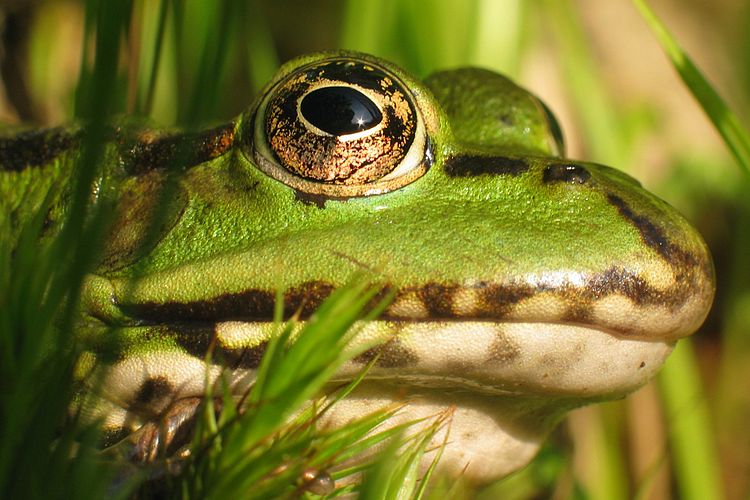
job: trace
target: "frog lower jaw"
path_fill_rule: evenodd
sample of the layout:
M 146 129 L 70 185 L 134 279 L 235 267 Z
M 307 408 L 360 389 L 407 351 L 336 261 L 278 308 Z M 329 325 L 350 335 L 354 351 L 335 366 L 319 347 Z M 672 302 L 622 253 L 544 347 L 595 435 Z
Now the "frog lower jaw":
M 656 372 L 672 349 L 672 342 L 622 339 L 600 330 L 575 325 L 535 323 L 497 323 L 482 321 L 380 321 L 365 323 L 353 346 L 361 352 L 341 368 L 332 381 L 333 388 L 357 376 L 368 362 L 374 361 L 366 379 L 352 394 L 335 405 L 322 421 L 334 427 L 393 403 L 404 404 L 397 417 L 386 425 L 450 413 L 450 435 L 441 459 L 441 470 L 453 476 L 462 475 L 480 484 L 503 477 L 526 464 L 534 455 L 549 432 L 568 410 L 591 402 L 621 397 L 646 383 Z M 252 386 L 264 344 L 275 327 L 272 323 L 227 321 L 208 328 L 177 332 L 180 342 L 189 339 L 206 346 L 214 339 L 214 351 L 228 363 L 206 365 L 196 345 L 177 346 L 163 341 L 161 349 L 134 350 L 112 365 L 101 387 L 105 398 L 97 413 L 106 416 L 105 427 L 111 432 L 133 431 L 142 423 L 154 421 L 177 401 L 203 396 L 206 382 L 217 385 L 221 371 L 230 368 L 232 393 L 242 395 Z M 438 433 L 430 446 L 443 444 L 444 434 Z M 153 327 L 141 327 L 145 334 L 154 334 Z M 422 465 L 428 466 L 432 456 L 428 454 Z M 382 340 L 380 346 L 361 350 Z M 138 331 L 128 333 L 138 338 Z
M 363 351 L 345 364 L 335 377 L 334 382 L 352 380 L 370 361 L 375 360 L 368 374 L 368 380 L 417 388 L 458 390 L 487 397 L 517 397 L 521 396 L 571 398 L 583 403 L 592 400 L 621 397 L 646 383 L 656 372 L 671 351 L 673 343 L 619 338 L 599 330 L 574 325 L 529 323 L 496 323 L 480 321 L 435 321 L 417 322 L 371 321 L 364 325 L 352 348 L 361 350 L 378 342 L 386 343 Z M 205 380 L 214 381 L 226 367 L 232 372 L 233 392 L 240 395 L 251 386 L 267 340 L 275 329 L 273 323 L 231 322 L 185 331 L 154 331 L 151 327 L 129 328 L 131 338 L 160 335 L 158 342 L 151 346 L 138 344 L 109 369 L 103 388 L 107 399 L 127 412 L 157 415 L 175 399 L 201 396 L 205 391 Z M 216 364 L 205 366 L 205 348 L 213 342 Z

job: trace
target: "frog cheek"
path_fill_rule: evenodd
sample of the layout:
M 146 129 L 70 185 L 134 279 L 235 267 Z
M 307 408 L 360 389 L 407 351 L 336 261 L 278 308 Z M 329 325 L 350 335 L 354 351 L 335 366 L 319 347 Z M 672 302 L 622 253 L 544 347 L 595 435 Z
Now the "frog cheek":
M 431 166 L 432 156 L 422 112 L 404 83 L 389 70 L 359 59 L 336 57 L 322 60 L 302 67 L 286 76 L 266 93 L 253 113 L 250 125 L 243 134 L 243 152 L 261 171 L 302 193 L 342 198 L 380 194 L 399 188 L 421 177 Z

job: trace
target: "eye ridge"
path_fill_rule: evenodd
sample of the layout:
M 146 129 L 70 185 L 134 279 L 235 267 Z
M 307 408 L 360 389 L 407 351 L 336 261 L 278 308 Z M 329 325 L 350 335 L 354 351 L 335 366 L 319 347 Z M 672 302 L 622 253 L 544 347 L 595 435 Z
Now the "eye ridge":
M 322 131 L 337 136 L 341 136 L 368 130 L 379 124 L 384 117 L 377 105 L 366 95 L 352 87 L 344 86 L 328 86 L 315 89 L 303 96 L 300 105 L 300 113 L 305 120 Z

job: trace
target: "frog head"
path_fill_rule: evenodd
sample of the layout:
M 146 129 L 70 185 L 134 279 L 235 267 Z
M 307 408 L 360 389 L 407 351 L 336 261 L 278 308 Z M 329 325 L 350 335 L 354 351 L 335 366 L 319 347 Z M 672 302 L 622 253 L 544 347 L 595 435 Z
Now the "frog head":
M 712 262 L 702 237 L 670 206 L 642 188 L 636 180 L 610 167 L 563 158 L 563 138 L 553 115 L 539 99 L 500 75 L 480 69 L 445 70 L 420 82 L 392 64 L 364 54 L 337 52 L 308 55 L 285 64 L 244 115 L 224 126 L 189 136 L 140 134 L 119 152 L 123 169 L 114 228 L 100 267 L 85 285 L 83 303 L 91 323 L 123 338 L 103 387 L 110 404 L 102 406 L 112 428 L 121 428 L 162 412 L 175 399 L 204 394 L 206 348 L 212 344 L 232 368 L 238 394 L 250 384 L 269 335 L 277 290 L 283 291 L 286 313 L 307 317 L 328 294 L 364 268 L 379 275 L 396 296 L 381 318 L 364 326 L 361 342 L 385 341 L 347 364 L 336 380 L 348 380 L 377 356 L 366 380 L 326 420 L 336 426 L 392 401 L 405 402 L 400 421 L 453 409 L 450 437 L 441 461 L 445 470 L 484 482 L 506 475 L 529 461 L 548 432 L 567 410 L 590 402 L 621 397 L 646 383 L 658 370 L 678 339 L 693 333 L 704 320 L 715 292 Z M 165 158 L 180 162 L 184 173 L 172 188 L 155 230 L 143 236 L 165 178 Z M 209 369 L 209 378 L 218 376 L 219 366 Z

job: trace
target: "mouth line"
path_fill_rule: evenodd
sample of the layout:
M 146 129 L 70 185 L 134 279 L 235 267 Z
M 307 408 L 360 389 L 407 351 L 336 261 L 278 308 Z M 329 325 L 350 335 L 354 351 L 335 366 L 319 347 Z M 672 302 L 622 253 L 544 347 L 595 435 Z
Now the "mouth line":
M 370 366 L 365 380 L 405 390 L 403 394 L 445 390 L 495 397 L 512 396 L 590 399 L 606 395 L 624 394 L 643 384 L 654 375 L 672 348 L 673 343 L 631 339 L 618 339 L 598 329 L 560 324 L 474 322 L 470 321 L 430 322 L 401 322 L 399 331 L 393 331 L 394 322 L 375 321 L 365 323 L 350 345 L 354 355 L 341 366 L 332 380 L 333 385 L 357 379 L 366 366 Z M 240 386 L 249 383 L 259 367 L 275 328 L 271 322 L 259 323 L 226 322 L 202 327 L 191 326 L 175 331 L 151 332 L 147 326 L 142 334 L 125 335 L 133 345 L 133 352 L 126 344 L 113 367 L 114 372 L 130 378 L 133 372 L 174 381 L 174 386 L 180 386 L 187 381 L 204 381 L 206 374 L 206 355 L 211 352 L 210 369 L 213 374 L 226 369 Z M 196 391 L 202 390 L 204 383 L 195 383 Z
M 421 317 L 411 318 L 384 314 L 374 319 L 368 320 L 358 320 L 358 322 L 377 323 L 388 325 L 391 337 L 397 337 L 400 331 L 410 325 L 431 325 L 464 324 L 489 325 L 500 327 L 507 325 L 534 323 L 541 326 L 578 327 L 608 335 L 616 339 L 630 340 L 657 341 L 664 340 L 658 338 L 654 339 L 646 335 L 634 335 L 601 325 L 583 322 L 554 319 L 547 320 L 537 319 L 531 321 L 527 319 L 489 318 L 485 316 L 467 317 Z M 236 325 L 270 327 L 277 323 L 274 319 L 266 318 L 245 318 L 239 317 L 194 320 L 172 321 L 156 321 L 134 317 L 119 321 L 111 321 L 100 318 L 96 318 L 108 328 L 122 329 L 139 328 L 157 328 L 172 332 L 216 331 L 223 326 L 232 326 Z M 282 324 L 289 321 L 295 321 L 301 325 L 306 324 L 312 315 L 283 316 Z

